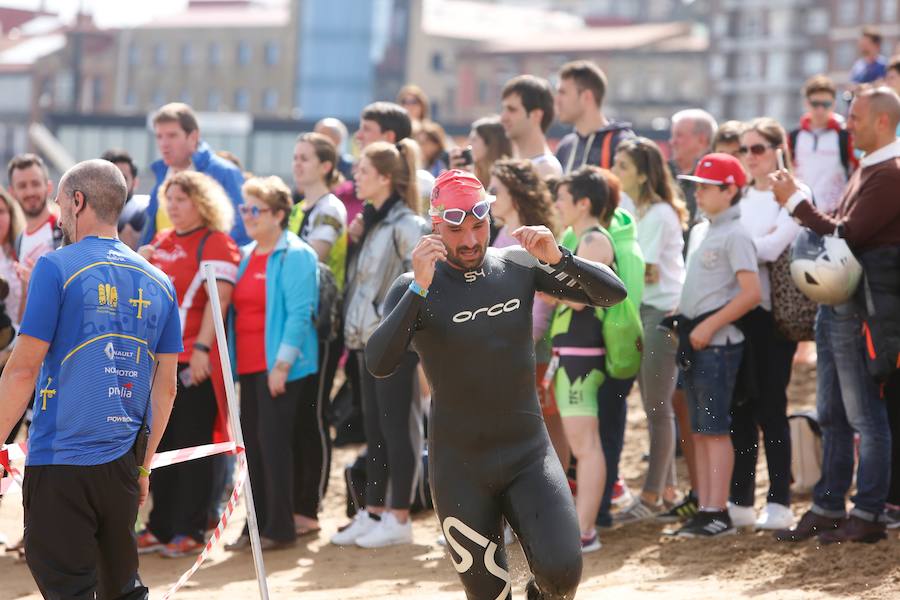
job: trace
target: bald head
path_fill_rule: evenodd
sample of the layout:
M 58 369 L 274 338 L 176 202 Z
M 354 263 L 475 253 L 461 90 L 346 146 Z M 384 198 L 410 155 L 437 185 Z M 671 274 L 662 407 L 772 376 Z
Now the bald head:
M 318 121 L 314 128 L 315 132 L 328 136 L 334 143 L 337 148 L 341 150 L 345 141 L 349 134 L 347 128 L 342 121 L 333 117 L 327 117 Z
M 857 97 L 867 99 L 872 116 L 877 119 L 882 115 L 886 117 L 891 131 L 896 131 L 897 126 L 900 121 L 900 97 L 892 88 L 885 86 L 879 86 L 862 91 Z
M 78 163 L 64 174 L 60 183 L 60 192 L 68 198 L 74 198 L 76 191 L 81 193 L 87 205 L 91 207 L 96 216 L 97 220 L 107 224 L 116 224 L 127 197 L 127 186 L 123 175 L 116 165 L 103 159 L 93 159 Z

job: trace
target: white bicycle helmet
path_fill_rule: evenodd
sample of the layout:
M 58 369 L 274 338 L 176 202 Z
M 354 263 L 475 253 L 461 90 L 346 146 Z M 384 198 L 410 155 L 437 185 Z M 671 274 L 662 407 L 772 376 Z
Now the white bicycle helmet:
M 856 290 L 862 275 L 862 268 L 844 239 L 832 235 L 820 236 L 805 227 L 793 243 L 790 269 L 792 277 L 799 290 L 812 300 L 820 304 L 835 305 L 845 303 L 852 297 Z

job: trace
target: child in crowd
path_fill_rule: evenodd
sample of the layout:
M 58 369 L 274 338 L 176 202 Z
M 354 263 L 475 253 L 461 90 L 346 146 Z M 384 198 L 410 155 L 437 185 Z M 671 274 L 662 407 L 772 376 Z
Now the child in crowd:
M 696 226 L 692 231 L 689 245 L 686 276 L 677 313 L 673 318 L 679 338 L 679 362 L 684 375 L 695 451 L 700 511 L 677 531 L 676 535 L 687 537 L 714 537 L 735 532 L 727 510 L 728 495 L 734 460 L 730 431 L 730 411 L 743 354 L 744 336 L 734 323 L 759 304 L 761 295 L 756 252 L 751 237 L 741 225 L 739 201 L 747 177 L 739 161 L 731 155 L 713 153 L 700 159 L 693 175 L 678 176 L 697 183 L 696 196 L 699 207 L 708 220 Z

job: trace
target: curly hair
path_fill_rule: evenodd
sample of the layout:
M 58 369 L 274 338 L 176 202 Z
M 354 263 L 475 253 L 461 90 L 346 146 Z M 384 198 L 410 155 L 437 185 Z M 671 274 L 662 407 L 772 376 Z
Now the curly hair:
M 557 225 L 552 206 L 552 201 L 550 191 L 530 161 L 525 159 L 502 159 L 495 162 L 491 170 L 491 175 L 497 178 L 508 189 L 514 207 L 522 224 L 528 226 L 544 225 L 557 234 Z
M 190 199 L 196 207 L 205 226 L 213 231 L 227 232 L 231 230 L 234 220 L 234 209 L 228 196 L 220 184 L 209 176 L 195 171 L 182 171 L 171 176 L 162 183 L 158 194 L 159 198 L 166 198 L 171 186 L 178 186 Z
M 278 175 L 268 177 L 254 177 L 246 181 L 242 187 L 242 194 L 245 198 L 249 196 L 254 196 L 264 203 L 275 214 L 281 211 L 282 215 L 280 222 L 281 229 L 286 229 L 293 206 L 291 190 Z

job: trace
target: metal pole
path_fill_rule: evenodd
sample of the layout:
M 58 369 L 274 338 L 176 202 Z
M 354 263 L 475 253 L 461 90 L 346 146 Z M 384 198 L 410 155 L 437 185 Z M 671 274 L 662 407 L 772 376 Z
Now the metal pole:
M 235 443 L 243 449 L 244 443 L 239 416 L 239 407 L 234 385 L 219 296 L 213 267 L 207 264 L 204 268 L 208 294 L 211 303 L 216 336 L 223 374 L 229 413 L 229 420 L 235 439 Z M 260 598 L 265 600 L 269 598 L 266 579 L 266 575 L 260 543 L 257 520 L 252 490 L 249 468 L 244 488 L 244 495 L 246 502 L 247 518 L 255 569 L 259 586 Z

